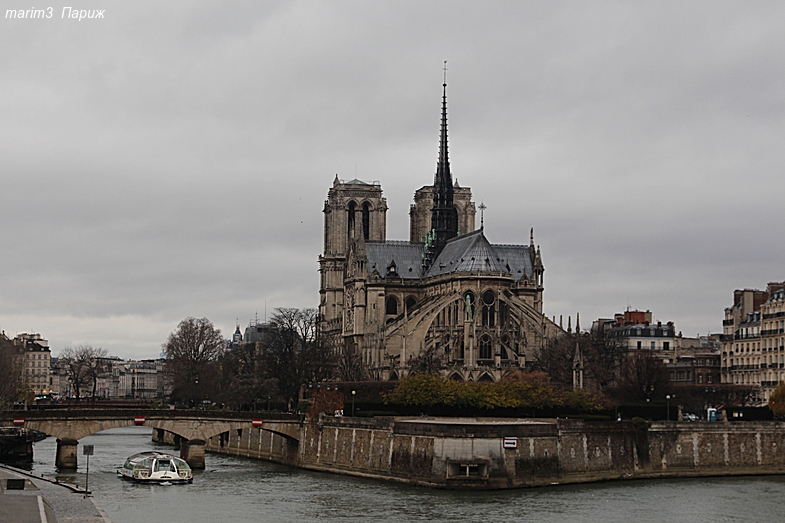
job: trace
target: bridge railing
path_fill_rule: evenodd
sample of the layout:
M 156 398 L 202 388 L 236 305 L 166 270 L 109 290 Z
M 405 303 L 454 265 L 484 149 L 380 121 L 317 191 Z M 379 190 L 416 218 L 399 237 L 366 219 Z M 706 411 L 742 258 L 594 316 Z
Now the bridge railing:
M 250 420 L 259 418 L 269 421 L 302 421 L 304 416 L 293 414 L 270 412 L 243 412 L 223 410 L 185 410 L 141 408 L 137 409 L 101 409 L 91 408 L 87 409 L 71 408 L 70 409 L 42 410 L 23 411 L 15 410 L 0 411 L 0 421 L 11 421 L 15 418 L 22 418 L 31 420 L 42 419 L 102 419 L 133 418 L 137 416 L 154 419 L 193 419 Z

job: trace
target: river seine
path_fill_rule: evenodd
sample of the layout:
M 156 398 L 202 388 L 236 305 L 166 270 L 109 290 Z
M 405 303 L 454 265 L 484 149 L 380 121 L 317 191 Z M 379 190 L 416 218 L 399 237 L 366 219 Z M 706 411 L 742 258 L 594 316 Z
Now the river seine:
M 168 486 L 135 484 L 117 477 L 115 471 L 129 455 L 146 450 L 172 448 L 152 443 L 150 428 L 132 427 L 105 431 L 83 439 L 79 448 L 79 469 L 77 473 L 59 474 L 54 467 L 56 442 L 52 437 L 35 444 L 33 472 L 85 486 L 86 457 L 82 455 L 82 444 L 93 444 L 95 453 L 90 459 L 89 486 L 98 502 L 115 523 L 136 523 L 155 521 L 171 523 L 309 522 L 313 521 L 448 522 L 618 522 L 765 522 L 782 521 L 785 504 L 785 477 L 749 477 L 737 478 L 629 481 L 490 492 L 446 491 L 310 471 L 244 458 L 212 454 L 206 456 L 207 470 L 195 472 L 194 484 Z

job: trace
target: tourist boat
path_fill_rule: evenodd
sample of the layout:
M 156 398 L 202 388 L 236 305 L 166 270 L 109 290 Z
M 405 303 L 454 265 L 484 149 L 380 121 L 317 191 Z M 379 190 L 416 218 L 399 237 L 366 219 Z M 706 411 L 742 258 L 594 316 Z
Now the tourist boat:
M 122 468 L 117 469 L 117 475 L 137 482 L 148 483 L 192 483 L 193 475 L 190 466 L 183 460 L 172 455 L 151 451 L 131 455 L 126 461 Z

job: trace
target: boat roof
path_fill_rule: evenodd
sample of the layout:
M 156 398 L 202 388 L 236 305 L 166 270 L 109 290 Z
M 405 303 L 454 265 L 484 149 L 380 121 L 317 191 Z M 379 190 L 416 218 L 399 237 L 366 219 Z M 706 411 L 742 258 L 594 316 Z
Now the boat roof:
M 135 462 L 150 458 L 163 459 L 179 459 L 172 455 L 155 451 L 148 451 L 144 452 L 138 453 L 127 458 L 127 461 Z

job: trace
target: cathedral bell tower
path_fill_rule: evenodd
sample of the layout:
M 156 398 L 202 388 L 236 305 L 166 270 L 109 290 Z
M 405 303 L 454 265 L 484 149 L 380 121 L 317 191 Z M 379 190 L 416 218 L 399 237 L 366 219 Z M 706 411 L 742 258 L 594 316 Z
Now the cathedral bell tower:
M 358 179 L 347 181 L 342 180 L 336 175 L 324 206 L 324 252 L 319 258 L 320 284 L 320 297 L 318 327 L 320 335 L 339 333 L 343 330 L 343 310 L 345 299 L 345 280 L 347 276 L 347 257 L 352 244 L 358 241 L 384 242 L 386 238 L 386 217 L 387 205 L 382 193 L 381 185 L 377 182 L 365 182 Z

